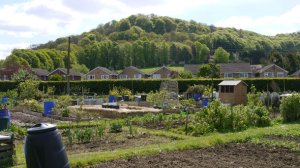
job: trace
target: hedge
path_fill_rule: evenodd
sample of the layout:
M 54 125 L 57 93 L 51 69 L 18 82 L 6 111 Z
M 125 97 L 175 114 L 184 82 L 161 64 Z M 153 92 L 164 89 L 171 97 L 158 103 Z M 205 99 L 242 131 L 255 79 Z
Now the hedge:
M 115 86 L 121 86 L 129 89 L 136 93 L 136 92 L 143 93 L 147 93 L 151 91 L 159 90 L 161 82 L 165 80 L 146 79 L 134 80 L 126 79 L 128 80 L 104 80 L 82 81 L 71 81 L 71 85 L 70 83 L 72 93 L 80 93 L 84 88 L 85 91 L 94 92 L 100 94 L 106 94 Z M 271 82 L 275 83 L 279 87 L 282 92 L 283 90 L 290 91 L 300 91 L 300 78 L 255 78 L 251 79 L 238 79 L 244 81 L 248 86 L 248 91 L 252 84 L 260 91 L 265 91 L 267 90 L 272 91 Z M 183 92 L 187 90 L 188 87 L 195 84 L 210 85 L 213 83 L 214 87 L 218 90 L 218 84 L 225 79 L 216 79 L 177 79 L 179 88 L 179 92 Z M 66 90 L 66 81 L 42 81 L 40 85 L 40 90 L 44 90 L 51 85 L 55 87 L 56 94 L 64 94 Z M 9 81 L 0 81 L 0 92 L 5 92 L 5 91 L 13 89 L 17 87 L 17 83 Z

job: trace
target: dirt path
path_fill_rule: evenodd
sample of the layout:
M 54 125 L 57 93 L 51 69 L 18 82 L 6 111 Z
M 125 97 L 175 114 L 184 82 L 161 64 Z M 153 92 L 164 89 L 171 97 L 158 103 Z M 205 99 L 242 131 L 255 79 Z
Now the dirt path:
M 275 168 L 300 168 L 300 153 L 291 152 L 290 150 L 282 148 L 271 148 L 260 145 L 258 145 L 247 143 L 232 143 L 210 148 L 194 150 L 180 151 L 170 152 L 147 156 L 128 158 L 130 159 L 122 159 L 105 163 L 92 167 L 97 168 L 120 168 L 118 167 L 127 168 L 140 168 L 138 167 L 144 168 L 157 167 L 161 168 L 165 167 L 174 168 L 192 168 L 196 167 L 217 168 L 215 167 L 230 168 L 234 167 L 241 168 L 265 168 L 270 167 Z

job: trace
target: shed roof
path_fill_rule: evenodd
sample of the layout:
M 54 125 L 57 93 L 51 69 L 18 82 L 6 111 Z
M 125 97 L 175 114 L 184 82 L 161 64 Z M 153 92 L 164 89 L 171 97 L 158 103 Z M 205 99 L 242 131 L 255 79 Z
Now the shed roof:
M 229 86 L 235 86 L 242 82 L 243 83 L 247 86 L 248 85 L 244 82 L 240 80 L 225 80 L 218 84 L 220 86 L 226 86 L 224 85 Z

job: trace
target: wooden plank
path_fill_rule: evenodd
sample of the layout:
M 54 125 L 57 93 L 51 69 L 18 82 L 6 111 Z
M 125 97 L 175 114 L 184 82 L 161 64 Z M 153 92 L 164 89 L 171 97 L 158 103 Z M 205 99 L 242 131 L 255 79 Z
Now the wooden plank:
M 0 152 L 8 150 L 13 149 L 13 145 L 3 145 L 5 146 L 0 146 Z
M 12 151 L 8 151 L 6 152 L 1 152 L 0 154 L 0 158 L 3 158 L 10 157 L 14 154 L 13 153 Z

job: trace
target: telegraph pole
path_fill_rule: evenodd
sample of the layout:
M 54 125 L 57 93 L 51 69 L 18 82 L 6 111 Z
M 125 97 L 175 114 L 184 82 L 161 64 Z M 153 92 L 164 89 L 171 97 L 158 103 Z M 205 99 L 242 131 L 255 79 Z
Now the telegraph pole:
M 68 38 L 68 47 L 67 62 L 67 94 L 70 95 L 70 35 Z

